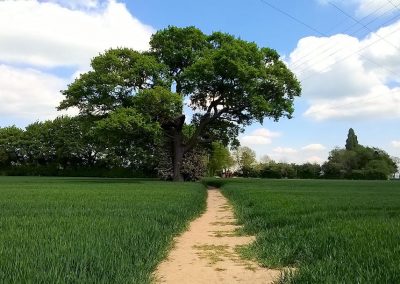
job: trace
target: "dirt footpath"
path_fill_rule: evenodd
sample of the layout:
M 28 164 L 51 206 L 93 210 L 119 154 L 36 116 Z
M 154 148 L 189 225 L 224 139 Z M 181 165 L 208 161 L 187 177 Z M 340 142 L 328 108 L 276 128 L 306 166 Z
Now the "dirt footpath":
M 242 236 L 237 236 L 234 230 L 238 228 L 231 208 L 226 198 L 222 195 L 218 189 L 208 189 L 207 210 L 203 215 L 191 223 L 189 229 L 176 239 L 176 243 L 168 257 L 158 268 L 155 274 L 156 283 L 191 284 L 198 284 L 203 283 L 207 284 L 218 283 L 271 283 L 280 276 L 280 270 L 272 270 L 260 267 L 257 263 L 247 260 L 241 259 L 234 249 L 238 246 L 245 245 L 254 241 L 254 237 Z

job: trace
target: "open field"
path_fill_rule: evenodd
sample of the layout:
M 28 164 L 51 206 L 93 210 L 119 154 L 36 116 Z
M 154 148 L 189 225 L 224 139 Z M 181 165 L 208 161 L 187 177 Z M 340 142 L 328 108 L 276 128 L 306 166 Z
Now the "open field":
M 78 179 L 11 177 L 0 177 L 0 283 L 78 283 L 148 283 L 157 263 L 164 257 L 174 235 L 183 230 L 188 222 L 204 210 L 206 194 L 203 185 L 191 183 L 168 183 L 127 179 Z
M 239 222 L 244 224 L 244 231 L 257 236 L 257 241 L 242 252 L 249 257 L 255 257 L 264 265 L 270 267 L 296 267 L 294 275 L 286 274 L 282 279 L 282 283 L 400 283 L 400 182 L 392 181 L 338 181 L 316 180 L 249 180 L 230 181 L 223 186 L 223 193 L 233 203 Z

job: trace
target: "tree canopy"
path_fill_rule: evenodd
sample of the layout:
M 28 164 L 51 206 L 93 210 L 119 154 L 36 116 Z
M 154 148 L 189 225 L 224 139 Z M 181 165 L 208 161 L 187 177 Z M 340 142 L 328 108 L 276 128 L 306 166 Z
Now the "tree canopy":
M 176 27 L 169 27 L 155 33 L 151 38 L 149 51 L 140 52 L 125 48 L 121 48 L 108 50 L 93 59 L 91 64 L 92 70 L 81 75 L 62 92 L 65 97 L 58 109 L 78 107 L 82 116 L 92 116 L 99 120 L 108 119 L 116 112 L 125 114 L 126 119 L 131 116 L 136 120 L 143 121 L 143 125 L 158 125 L 164 149 L 168 149 L 173 167 L 172 179 L 182 180 L 181 170 L 184 154 L 215 140 L 225 144 L 237 145 L 237 134 L 246 126 L 257 121 L 262 123 L 265 118 L 277 120 L 282 117 L 292 118 L 294 98 L 300 95 L 301 87 L 294 75 L 280 59 L 277 52 L 269 48 L 260 48 L 255 43 L 244 41 L 226 33 L 216 32 L 208 36 L 195 27 L 180 28 Z M 193 111 L 189 124 L 183 109 L 184 102 Z M 184 129 L 187 122 L 192 131 L 185 133 Z M 132 140 L 138 137 L 132 133 L 128 133 Z M 140 133 L 140 126 L 136 125 Z
M 387 179 L 390 175 L 395 173 L 397 169 L 397 165 L 386 152 L 378 148 L 372 147 L 368 147 L 358 144 L 357 137 L 353 129 L 350 128 L 346 142 L 345 148 L 336 148 L 331 151 L 327 161 L 323 166 L 325 177 L 332 178 L 366 179 Z
M 353 150 L 357 148 L 359 144 L 358 145 L 358 140 L 356 135 L 353 129 L 351 127 L 348 132 L 348 135 L 346 140 L 346 144 L 345 146 L 346 150 Z

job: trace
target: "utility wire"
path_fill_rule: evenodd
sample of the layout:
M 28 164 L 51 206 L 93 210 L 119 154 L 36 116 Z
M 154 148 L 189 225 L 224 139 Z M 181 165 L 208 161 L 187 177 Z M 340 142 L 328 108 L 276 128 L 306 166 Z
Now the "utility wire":
M 346 48 L 339 48 L 341 49 L 336 49 L 335 51 L 328 54 L 324 57 L 327 58 L 332 57 L 334 55 L 338 53 L 344 49 Z M 400 18 L 400 14 L 394 17 L 383 23 L 383 25 L 385 25 L 399 18 Z M 303 65 L 306 67 L 297 71 L 299 72 L 302 73 L 310 68 L 310 66 L 305 66 L 307 62 L 306 61 Z M 325 54 L 327 51 L 332 50 L 333 50 L 332 48 L 328 48 L 328 49 L 323 51 L 320 55 Z M 291 66 L 293 67 L 291 68 L 297 68 L 295 67 Z M 361 28 L 358 30 L 362 29 L 364 28 Z M 311 60 L 308 62 L 309 63 Z M 311 66 L 313 65 L 312 63 Z M 297 67 L 299 67 L 298 65 Z
M 267 5 L 277 11 L 285 15 L 300 24 L 305 26 L 311 30 L 312 30 L 317 33 L 320 34 L 320 32 L 311 26 L 295 17 L 281 9 L 264 0 L 259 0 L 266 5 Z
M 327 67 L 331 67 L 336 64 L 345 60 L 358 53 L 362 57 L 364 58 L 365 57 L 361 55 L 360 52 L 373 45 L 381 41 L 381 39 L 377 39 L 371 43 L 344 57 L 336 61 Z M 339 52 L 345 48 L 342 48 L 328 55 L 327 58 L 331 57 Z M 386 35 L 387 36 L 391 35 L 400 30 L 400 28 L 397 28 L 397 29 Z M 311 75 L 301 80 L 302 81 L 306 80 L 314 76 L 316 74 L 311 74 Z M 300 70 L 300 72 L 310 69 L 311 66 L 302 70 Z M 307 73 L 302 73 L 304 74 L 299 74 L 302 75 Z M 400 16 L 400 15 L 398 16 L 399 18 Z
M 278 11 L 299 23 L 316 32 L 321 35 L 325 36 L 325 34 L 321 32 L 300 20 L 279 8 L 269 3 L 264 0 L 260 0 L 260 1 L 274 9 Z M 347 59 L 357 53 L 359 53 L 363 50 L 375 44 L 385 38 L 381 38 L 377 40 L 349 55 L 337 61 L 329 66 L 330 67 L 338 63 Z M 331 107 L 328 109 L 334 109 L 350 105 L 352 105 L 355 103 L 347 103 L 349 104 L 345 104 Z M 377 98 L 381 96 L 382 95 L 378 95 L 366 99 L 366 100 L 363 101 L 366 102 Z M 400 28 L 398 28 L 387 35 L 387 36 L 392 34 L 400 30 Z M 384 67 L 377 63 L 371 60 L 364 57 L 362 58 L 364 58 L 384 68 Z M 312 75 L 300 81 L 302 81 L 303 82 L 308 79 L 314 76 L 315 74 Z M 389 0 L 388 1 L 392 4 L 397 8 L 399 7 L 395 5 Z M 391 73 L 395 74 L 397 74 L 392 71 L 390 71 Z M 313 112 L 308 112 L 311 113 L 317 112 L 315 111 Z M 331 56 L 330 54 L 329 57 Z
M 296 22 L 301 24 L 314 31 L 320 35 L 324 36 L 328 36 L 326 34 L 318 30 L 307 24 L 303 21 L 293 16 L 281 9 L 275 6 L 264 0 L 260 1 L 267 5 L 285 15 L 296 21 Z M 355 54 L 358 53 L 366 48 L 371 46 L 380 41 L 385 39 L 383 37 L 379 36 L 380 39 L 360 49 L 346 57 L 341 59 L 333 64 L 331 66 L 346 59 Z M 385 67 L 374 61 L 365 57 L 362 57 L 376 65 L 380 66 L 385 69 L 394 74 L 396 73 L 386 68 Z M 329 57 L 334 54 L 338 52 L 339 51 L 337 51 L 327 57 Z M 399 6 L 397 6 L 391 2 L 391 4 L 395 6 L 396 8 Z M 357 22 L 360 22 L 349 15 L 352 18 Z M 337 5 L 332 4 L 337 8 L 340 8 L 336 6 Z M 363 23 L 362 25 L 367 28 Z M 346 15 L 348 14 L 343 11 Z M 369 27 L 368 30 L 370 30 Z
M 310 58 L 308 57 L 315 54 L 311 51 L 305 55 L 301 58 L 292 62 L 291 66 L 294 68 L 298 67 L 302 65 L 307 62 L 307 58 Z M 379 11 L 383 8 L 387 6 L 387 4 L 384 4 L 377 9 L 365 16 L 361 19 L 359 20 L 361 21 L 368 18 L 369 17 Z M 368 25 L 372 23 L 378 19 L 380 17 L 392 12 L 393 9 L 389 9 L 382 14 L 377 16 L 376 18 L 368 22 L 366 25 Z M 329 47 L 322 50 L 324 51 L 320 54 L 322 54 L 332 49 L 332 46 L 328 46 L 328 44 L 322 44 L 318 46 L 317 45 L 316 49 L 320 49 L 324 47 L 325 46 Z M 344 33 L 348 31 L 358 24 L 354 23 L 340 33 Z M 354 32 L 350 33 L 350 35 L 353 35 L 359 31 L 361 30 L 359 29 Z M 328 37 L 325 33 L 321 33 L 323 36 Z M 372 2 L 375 0 L 371 1 Z
M 373 32 L 369 27 L 365 25 L 355 18 L 333 3 L 329 1 L 328 3 L 332 6 L 334 7 L 343 14 L 350 18 L 354 21 L 362 26 L 370 32 Z M 390 42 L 389 41 L 378 34 L 376 32 L 376 36 L 383 40 L 387 43 L 399 50 L 400 50 L 399 47 Z

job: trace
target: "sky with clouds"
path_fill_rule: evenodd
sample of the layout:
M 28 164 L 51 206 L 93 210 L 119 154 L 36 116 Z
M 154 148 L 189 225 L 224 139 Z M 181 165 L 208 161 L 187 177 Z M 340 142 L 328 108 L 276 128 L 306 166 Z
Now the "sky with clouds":
M 400 121 L 400 44 L 400 0 L 229 0 L 197 0 L 193 1 L 175 0 L 130 0 L 34 0 L 22 1 L 2 0 L 0 4 L 0 127 L 16 124 L 21 127 L 38 120 L 50 119 L 61 114 L 55 110 L 62 97 L 59 91 L 65 88 L 78 74 L 89 70 L 91 58 L 108 48 L 124 46 L 146 51 L 152 33 L 169 25 L 184 26 L 194 25 L 207 33 L 218 31 L 227 32 L 249 41 L 276 49 L 301 82 L 303 90 L 302 97 L 296 100 L 294 119 L 283 119 L 278 122 L 266 120 L 263 125 L 251 125 L 240 137 L 241 143 L 255 150 L 259 158 L 267 155 L 276 161 L 299 162 L 323 162 L 332 148 L 344 146 L 348 128 L 354 128 L 361 144 L 381 148 L 394 156 L 400 156 L 400 133 L 398 125 Z M 67 112 L 72 115 L 76 112 L 72 109 Z

